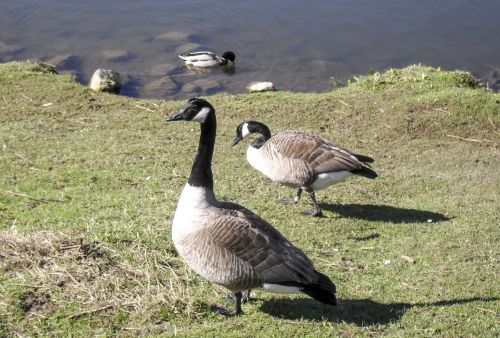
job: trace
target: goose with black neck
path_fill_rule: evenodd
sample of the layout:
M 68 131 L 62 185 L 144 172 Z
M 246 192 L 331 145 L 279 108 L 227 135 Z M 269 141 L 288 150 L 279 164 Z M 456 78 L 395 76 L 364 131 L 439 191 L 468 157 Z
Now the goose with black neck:
M 181 258 L 196 272 L 208 281 L 225 287 L 235 294 L 235 311 L 230 311 L 217 307 L 216 312 L 226 315 L 242 314 L 241 304 L 242 290 L 259 289 L 272 292 L 285 293 L 302 292 L 325 304 L 336 305 L 336 287 L 327 276 L 317 271 L 308 257 L 270 224 L 248 209 L 235 203 L 218 201 L 213 190 L 213 177 L 211 167 L 217 128 L 215 109 L 208 101 L 198 98 L 188 99 L 186 107 L 166 120 L 171 121 L 188 121 L 201 123 L 201 131 L 198 148 L 188 181 L 181 194 L 173 220 L 172 231 L 173 242 Z
M 284 204 L 298 204 L 303 190 L 308 193 L 313 205 L 313 210 L 304 212 L 303 214 L 313 216 L 321 216 L 322 212 L 315 198 L 315 191 L 325 188 L 333 184 L 341 182 L 350 176 L 355 175 L 373 179 L 378 176 L 376 172 L 370 168 L 370 163 L 374 162 L 373 158 L 352 152 L 316 135 L 306 132 L 294 130 L 288 130 L 280 132 L 272 136 L 270 130 L 265 124 L 255 121 L 244 121 L 236 128 L 236 135 L 232 143 L 233 147 L 244 138 L 252 134 L 260 135 L 250 145 L 247 150 L 246 157 L 250 165 L 274 181 L 284 185 L 298 189 L 297 193 L 293 200 L 280 200 Z

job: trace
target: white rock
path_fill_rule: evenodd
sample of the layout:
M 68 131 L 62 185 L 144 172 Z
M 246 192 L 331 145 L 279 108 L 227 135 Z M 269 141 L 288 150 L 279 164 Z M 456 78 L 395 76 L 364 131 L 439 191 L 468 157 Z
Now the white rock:
M 98 69 L 94 72 L 89 84 L 89 87 L 95 91 L 107 92 L 114 93 L 118 93 L 120 89 L 122 84 L 120 74 L 117 72 L 112 70 Z
M 251 82 L 246 88 L 250 93 L 255 92 L 273 91 L 275 90 L 274 86 L 272 82 Z

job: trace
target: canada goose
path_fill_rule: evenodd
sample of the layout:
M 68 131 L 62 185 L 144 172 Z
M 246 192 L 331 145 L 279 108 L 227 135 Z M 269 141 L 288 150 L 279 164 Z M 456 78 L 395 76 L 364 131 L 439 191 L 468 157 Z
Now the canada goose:
M 375 160 L 370 157 L 354 153 L 318 136 L 305 132 L 292 130 L 282 131 L 271 137 L 271 132 L 265 124 L 254 121 L 244 121 L 237 128 L 233 146 L 252 133 L 257 133 L 261 135 L 248 146 L 246 157 L 250 165 L 274 181 L 287 186 L 298 188 L 297 194 L 292 201 L 280 201 L 285 204 L 298 204 L 303 190 L 308 193 L 315 209 L 303 213 L 306 215 L 321 216 L 322 212 L 315 198 L 315 190 L 319 190 L 342 181 L 353 174 L 373 179 L 379 175 L 368 166 Z
M 218 309 L 217 312 L 227 315 L 242 313 L 241 306 L 242 291 L 257 288 L 273 292 L 302 292 L 323 303 L 336 305 L 336 288 L 329 278 L 316 270 L 313 264 L 305 254 L 291 243 L 274 227 L 251 211 L 235 203 L 217 201 L 213 191 L 213 178 L 211 165 L 216 135 L 216 115 L 213 106 L 205 100 L 197 98 L 188 99 L 185 108 L 166 119 L 170 121 L 184 120 L 201 123 L 201 130 L 198 151 L 194 160 L 188 181 L 181 194 L 173 220 L 172 233 L 173 242 L 179 254 L 193 270 L 211 282 L 225 287 L 233 292 L 236 300 L 234 312 Z
M 226 52 L 220 57 L 211 52 L 205 51 L 198 52 L 194 52 L 181 54 L 178 56 L 184 61 L 187 66 L 191 66 L 203 68 L 219 66 L 224 66 L 230 64 L 234 64 L 235 60 L 235 56 L 234 52 L 228 51 Z

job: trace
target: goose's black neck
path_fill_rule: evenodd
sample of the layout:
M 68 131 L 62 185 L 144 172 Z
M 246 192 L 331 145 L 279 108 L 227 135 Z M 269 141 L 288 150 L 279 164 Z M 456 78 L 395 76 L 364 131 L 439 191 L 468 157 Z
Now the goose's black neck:
M 251 143 L 251 146 L 257 149 L 261 148 L 271 137 L 271 133 L 269 128 L 264 124 L 259 122 L 253 122 L 252 125 L 252 132 L 261 134 L 261 137 L 258 138 Z
M 201 125 L 201 132 L 199 142 L 198 151 L 194 160 L 190 176 L 188 182 L 191 186 L 195 186 L 207 188 L 213 190 L 213 177 L 211 167 L 212 158 L 214 150 L 214 146 L 216 137 L 216 116 L 213 107 L 211 107 L 211 111 L 206 118 L 206 119 Z

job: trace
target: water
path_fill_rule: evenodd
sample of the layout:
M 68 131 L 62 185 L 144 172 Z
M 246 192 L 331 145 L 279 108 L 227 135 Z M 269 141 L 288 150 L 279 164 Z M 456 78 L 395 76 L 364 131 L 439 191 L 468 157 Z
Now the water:
M 329 1 L 314 0 L 308 1 L 226 1 L 94 0 L 78 1 L 35 0 L 13 1 L 0 1 L 0 62 L 29 59 L 50 61 L 70 55 L 57 69 L 77 74 L 78 82 L 87 83 L 96 68 L 107 68 L 120 72 L 126 82 L 121 94 L 132 96 L 154 98 L 184 98 L 196 94 L 209 94 L 222 91 L 241 93 L 251 81 L 272 81 L 278 89 L 296 91 L 325 91 L 357 74 L 417 63 L 451 69 L 469 70 L 484 83 L 497 91 L 500 86 L 500 1 L 472 0 L 375 1 L 371 0 Z M 229 49 L 236 53 L 236 66 L 233 72 L 224 72 L 220 69 L 199 73 L 185 69 L 176 54 L 188 50 L 190 45 L 198 50 L 211 50 L 220 54 Z M 107 55 L 124 50 L 124 55 L 113 59 Z

